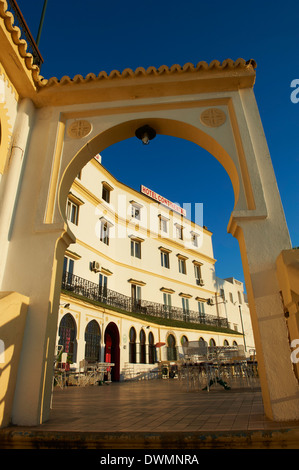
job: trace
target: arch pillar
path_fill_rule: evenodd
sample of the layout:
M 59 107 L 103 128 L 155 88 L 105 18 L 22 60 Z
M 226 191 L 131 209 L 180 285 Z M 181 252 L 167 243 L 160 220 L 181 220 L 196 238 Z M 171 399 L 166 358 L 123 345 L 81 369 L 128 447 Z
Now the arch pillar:
M 28 426 L 42 423 L 49 419 L 53 376 L 53 366 L 58 320 L 60 293 L 63 265 L 63 256 L 71 241 L 66 234 L 57 240 L 57 232 L 30 237 L 26 241 L 20 239 L 8 258 L 9 264 L 12 268 L 11 275 L 17 292 L 30 291 L 28 311 L 23 340 L 12 410 L 11 420 L 12 424 Z M 34 252 L 39 253 L 39 263 L 34 262 Z M 19 259 L 12 259 L 19 254 Z M 45 254 L 45 246 L 47 246 L 47 254 Z M 53 267 L 49 269 L 49 261 Z M 19 270 L 15 270 L 15 266 L 19 266 Z M 32 269 L 33 273 L 26 272 Z
M 288 336 L 288 331 L 280 293 L 280 288 L 276 274 L 274 254 L 269 247 L 271 239 L 269 223 L 266 219 L 252 224 L 241 223 L 234 231 L 234 236 L 238 239 L 242 260 L 253 329 L 265 412 L 268 418 L 278 421 L 299 419 L 298 396 L 298 383 L 294 374 L 293 367 L 290 357 L 290 346 Z M 258 244 L 259 250 L 254 250 Z

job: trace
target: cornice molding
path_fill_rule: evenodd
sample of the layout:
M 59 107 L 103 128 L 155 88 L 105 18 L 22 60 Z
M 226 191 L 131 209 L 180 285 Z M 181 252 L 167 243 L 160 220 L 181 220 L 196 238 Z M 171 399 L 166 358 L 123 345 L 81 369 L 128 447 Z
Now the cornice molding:
M 151 66 L 146 69 L 143 67 L 139 67 L 134 70 L 127 68 L 121 72 L 117 70 L 112 70 L 109 74 L 103 70 L 97 75 L 93 73 L 88 73 L 85 78 L 82 75 L 78 74 L 71 78 L 68 76 L 63 76 L 60 80 L 56 77 L 52 77 L 47 80 L 43 79 L 40 83 L 41 87 L 71 84 L 88 83 L 93 81 L 121 79 L 138 78 L 153 76 L 160 77 L 178 74 L 197 73 L 227 71 L 254 72 L 257 63 L 252 59 L 247 61 L 241 58 L 234 61 L 231 59 L 227 59 L 222 62 L 215 60 L 209 63 L 205 61 L 201 61 L 196 65 L 188 63 L 182 66 L 178 64 L 175 64 L 170 67 L 163 65 L 158 68 Z

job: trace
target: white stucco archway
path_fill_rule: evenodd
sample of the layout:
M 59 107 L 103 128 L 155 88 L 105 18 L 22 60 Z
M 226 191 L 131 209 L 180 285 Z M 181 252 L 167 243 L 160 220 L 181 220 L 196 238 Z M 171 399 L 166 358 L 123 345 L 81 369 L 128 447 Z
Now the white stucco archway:
M 255 337 L 265 411 L 268 417 L 278 421 L 299 418 L 299 392 L 290 357 L 290 347 L 275 266 L 278 255 L 291 247 L 288 231 L 265 138 L 252 88 L 252 64 L 241 63 L 237 66 L 219 71 L 213 75 L 195 75 L 193 70 L 181 74 L 175 69 L 164 78 L 156 74 L 117 77 L 116 81 L 86 80 L 51 82 L 37 94 L 34 108 L 30 100 L 22 106 L 25 120 L 34 117 L 34 124 L 28 133 L 26 161 L 18 198 L 10 223 L 9 238 L 2 277 L 2 290 L 15 290 L 31 298 L 12 416 L 13 423 L 28 425 L 40 423 L 48 418 L 51 393 L 52 363 L 55 341 L 63 256 L 66 248 L 74 239 L 65 220 L 65 203 L 69 189 L 77 173 L 94 156 L 110 145 L 134 136 L 136 128 L 149 123 L 158 133 L 190 140 L 208 151 L 222 164 L 229 176 L 234 190 L 235 204 L 227 230 L 238 239 L 240 248 Z M 31 266 L 30 274 L 24 278 L 23 273 L 27 266 Z

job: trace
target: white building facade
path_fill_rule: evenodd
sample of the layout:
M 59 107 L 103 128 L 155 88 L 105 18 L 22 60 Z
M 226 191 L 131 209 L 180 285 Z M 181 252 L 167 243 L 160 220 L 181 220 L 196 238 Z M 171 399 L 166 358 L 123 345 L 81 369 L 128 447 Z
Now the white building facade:
M 206 228 L 187 219 L 185 210 L 143 185 L 139 192 L 118 181 L 101 165 L 101 159 L 98 155 L 84 167 L 72 185 L 67 202 L 66 213 L 69 225 L 76 238 L 76 243 L 70 246 L 65 255 L 57 341 L 64 349 L 73 368 L 79 368 L 82 361 L 93 362 L 111 362 L 115 364 L 112 373 L 112 380 L 124 380 L 133 374 L 152 369 L 161 361 L 175 361 L 182 357 L 184 341 L 204 341 L 211 345 L 243 345 L 248 356 L 253 353 L 254 345 L 249 311 L 244 294 L 243 284 L 235 279 L 222 280 L 216 277 L 211 232 Z

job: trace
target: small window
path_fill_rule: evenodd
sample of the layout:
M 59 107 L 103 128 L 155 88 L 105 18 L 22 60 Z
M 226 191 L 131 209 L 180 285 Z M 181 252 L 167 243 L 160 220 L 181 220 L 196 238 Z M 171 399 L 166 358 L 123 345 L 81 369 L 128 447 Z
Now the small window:
M 229 295 L 230 301 L 231 302 L 233 303 L 234 302 L 233 297 L 233 295 L 230 291 Z
M 179 272 L 183 274 L 186 274 L 186 260 L 181 258 L 178 259 Z
M 100 241 L 101 241 L 107 245 L 109 245 L 109 227 L 110 229 L 108 222 L 104 221 L 101 221 L 100 236 Z
M 73 274 L 74 264 L 74 260 L 70 258 L 66 257 L 64 257 L 64 259 L 63 272 L 66 273 Z
M 170 267 L 169 257 L 169 253 L 167 252 L 161 251 L 161 266 L 169 269 Z
M 172 304 L 171 294 L 169 293 L 165 293 L 164 291 L 163 296 L 163 300 L 164 310 L 169 310 L 171 308 Z
M 103 184 L 102 193 L 102 199 L 108 203 L 110 202 L 110 190 L 106 187 Z
M 141 304 L 141 286 L 134 284 L 132 284 L 131 287 L 131 297 L 133 304 L 133 306 L 140 306 Z
M 131 239 L 131 256 L 141 259 L 141 242 L 136 240 Z
M 106 276 L 101 273 L 99 276 L 99 295 L 100 299 L 106 299 L 107 297 L 108 292 L 107 288 L 108 284 L 108 280 L 107 276 Z
M 130 201 L 131 207 L 131 217 L 137 220 L 141 220 L 141 211 L 142 205 L 134 201 Z
M 238 294 L 239 304 L 242 304 L 242 295 L 240 291 L 238 291 Z
M 132 217 L 138 220 L 140 220 L 140 208 L 136 207 L 137 206 L 132 206 L 132 210 L 131 213 Z
M 102 181 L 102 198 L 105 202 L 110 203 L 110 198 L 111 192 L 114 188 L 107 182 L 106 181 Z
M 187 298 L 182 297 L 182 306 L 184 313 L 190 312 L 189 311 L 189 299 Z
M 176 238 L 182 240 L 183 240 L 183 227 L 180 225 L 176 224 Z
M 76 225 L 78 225 L 78 221 L 79 205 L 74 202 L 70 199 L 68 197 L 67 204 L 67 209 L 66 213 L 67 217 L 67 220 L 75 224 Z
M 200 285 L 201 275 L 201 269 L 200 265 L 195 264 L 194 266 L 194 270 L 196 282 L 197 285 Z
M 198 301 L 198 309 L 200 318 L 204 317 L 205 315 L 205 306 L 204 302 Z
M 198 235 L 194 233 L 191 233 L 191 243 L 194 247 L 198 247 Z
M 84 202 L 79 198 L 75 195 L 71 193 L 70 192 L 67 199 L 66 208 L 66 214 L 67 220 L 73 223 L 73 224 L 78 225 L 79 209 L 80 206 L 84 204 Z
M 159 227 L 161 232 L 167 233 L 168 231 L 168 219 L 161 215 L 159 215 Z

